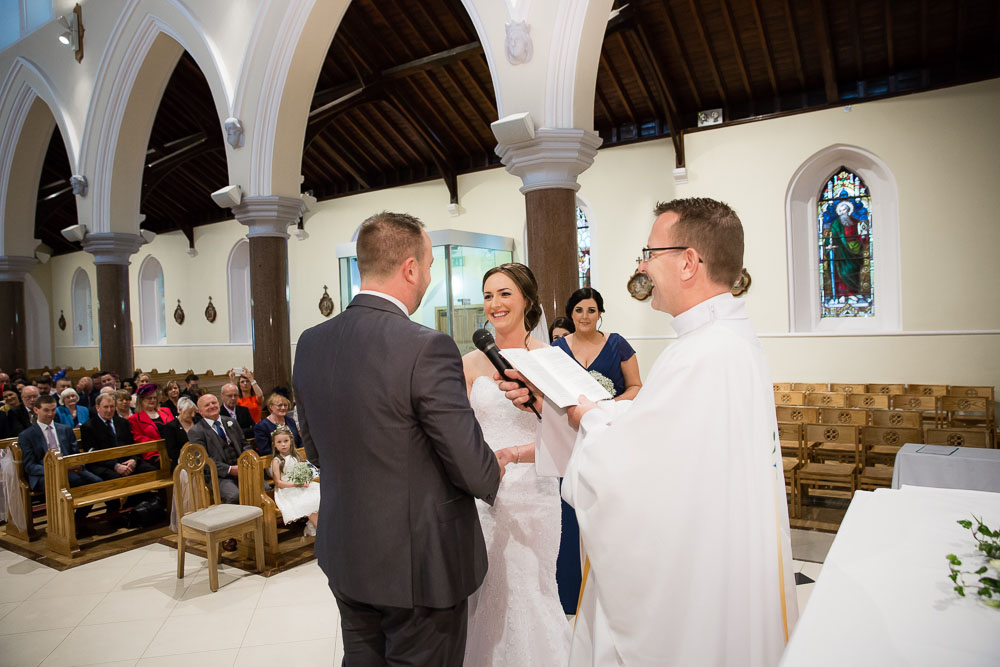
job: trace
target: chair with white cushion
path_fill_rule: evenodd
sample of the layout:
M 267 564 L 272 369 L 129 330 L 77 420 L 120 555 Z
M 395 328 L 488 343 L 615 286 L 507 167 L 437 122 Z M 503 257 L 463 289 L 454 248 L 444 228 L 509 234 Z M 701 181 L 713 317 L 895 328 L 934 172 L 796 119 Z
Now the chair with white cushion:
M 212 593 L 218 590 L 218 572 L 219 546 L 224 540 L 253 534 L 257 569 L 261 572 L 265 563 L 264 552 L 262 510 L 255 506 L 228 504 L 221 504 L 216 467 L 201 444 L 188 443 L 181 449 L 177 467 L 174 472 L 175 499 L 177 510 L 177 579 L 184 578 L 185 541 L 193 538 L 205 543 L 209 568 L 209 582 Z M 206 468 L 211 480 L 211 490 L 205 483 Z M 182 481 L 182 473 L 187 478 Z

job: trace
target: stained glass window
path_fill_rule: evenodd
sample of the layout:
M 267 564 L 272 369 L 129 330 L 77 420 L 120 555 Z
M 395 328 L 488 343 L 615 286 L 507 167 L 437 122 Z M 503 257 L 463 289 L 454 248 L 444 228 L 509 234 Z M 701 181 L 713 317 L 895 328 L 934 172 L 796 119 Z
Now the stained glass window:
M 842 166 L 829 179 L 820 192 L 818 207 L 818 260 L 821 318 L 874 317 L 871 196 L 867 187 L 860 177 Z
M 579 287 L 590 287 L 590 252 L 591 248 L 589 222 L 585 212 L 579 205 L 576 210 L 578 261 Z

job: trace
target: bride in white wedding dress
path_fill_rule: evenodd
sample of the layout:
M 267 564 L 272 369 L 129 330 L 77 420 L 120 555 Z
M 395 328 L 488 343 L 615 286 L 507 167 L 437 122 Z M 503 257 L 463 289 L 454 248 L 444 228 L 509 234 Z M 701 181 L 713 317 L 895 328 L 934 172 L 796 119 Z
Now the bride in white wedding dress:
M 560 604 L 556 581 L 556 561 L 560 543 L 561 515 L 558 479 L 536 476 L 534 461 L 536 416 L 515 408 L 504 396 L 493 379 L 495 371 L 483 353 L 476 350 L 462 357 L 470 401 L 485 437 L 506 472 L 492 507 L 476 500 L 489 558 L 489 567 L 484 582 L 469 600 L 469 620 L 465 658 L 466 667 L 513 666 L 522 667 L 567 665 L 572 630 Z M 541 317 L 536 280 L 527 266 L 510 262 L 485 273 L 483 286 L 485 315 L 495 328 L 498 348 L 544 348 L 544 344 L 528 336 Z

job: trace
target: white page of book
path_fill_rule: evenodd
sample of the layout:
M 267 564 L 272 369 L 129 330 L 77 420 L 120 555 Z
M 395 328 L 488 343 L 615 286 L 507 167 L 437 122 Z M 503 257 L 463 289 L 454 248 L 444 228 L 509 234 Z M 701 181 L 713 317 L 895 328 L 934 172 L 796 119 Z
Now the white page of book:
M 579 396 L 582 395 L 593 401 L 609 400 L 613 397 L 585 370 L 572 358 L 559 348 L 549 347 L 530 351 L 518 349 L 508 349 L 502 351 L 503 356 L 550 400 L 561 408 L 577 405 Z

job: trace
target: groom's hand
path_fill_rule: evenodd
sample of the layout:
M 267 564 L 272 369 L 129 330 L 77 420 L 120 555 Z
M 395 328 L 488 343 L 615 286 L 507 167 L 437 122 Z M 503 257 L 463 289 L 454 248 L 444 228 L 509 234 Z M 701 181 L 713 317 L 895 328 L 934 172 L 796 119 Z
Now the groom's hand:
M 570 407 L 567 412 L 569 424 L 575 429 L 579 429 L 580 422 L 583 416 L 589 411 L 598 407 L 596 403 L 590 400 L 581 394 L 578 399 L 579 401 L 578 405 Z
M 530 395 L 535 397 L 535 409 L 540 413 L 542 409 L 542 399 L 544 395 L 520 373 L 512 368 L 505 371 L 506 378 L 501 378 L 500 373 L 495 373 L 493 379 L 499 382 L 499 389 L 505 393 L 505 397 L 522 411 L 531 412 L 531 408 L 526 405 Z M 517 381 L 522 382 L 525 386 L 520 385 Z

